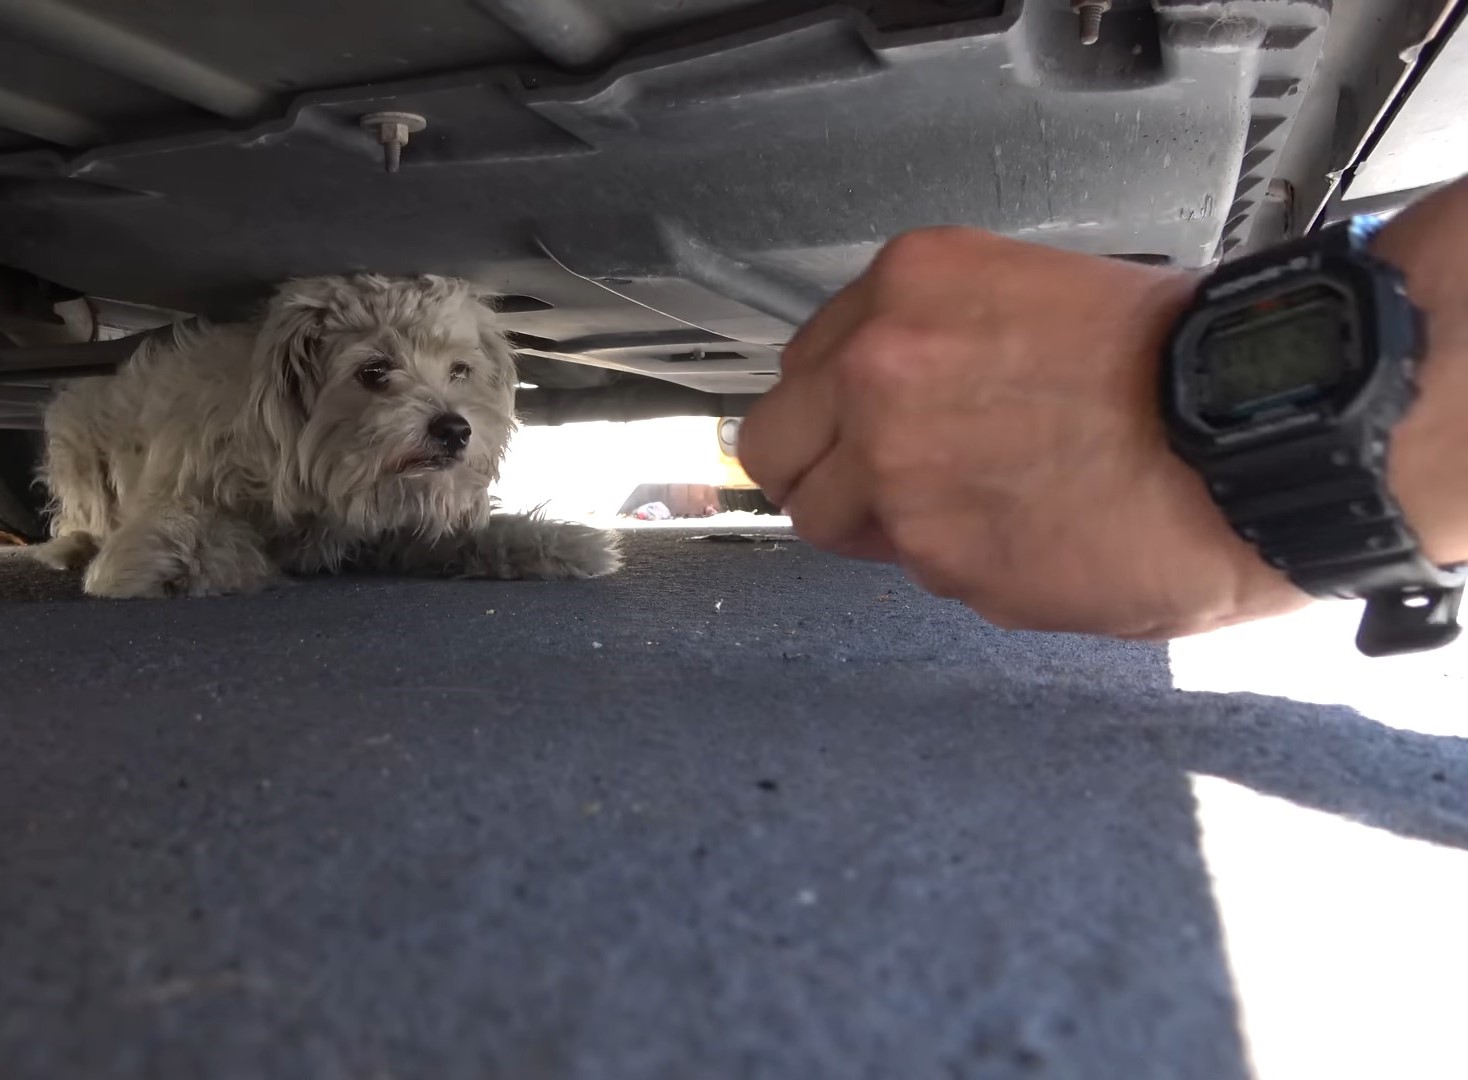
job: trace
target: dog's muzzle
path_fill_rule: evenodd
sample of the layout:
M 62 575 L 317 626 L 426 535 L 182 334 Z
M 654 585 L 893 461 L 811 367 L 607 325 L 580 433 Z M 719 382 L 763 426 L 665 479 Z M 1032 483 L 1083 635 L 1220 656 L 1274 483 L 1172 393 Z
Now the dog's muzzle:
M 410 457 L 402 461 L 396 471 L 401 474 L 444 471 L 462 460 L 473 430 L 464 417 L 456 413 L 441 413 L 433 418 L 426 427 L 424 452 Z

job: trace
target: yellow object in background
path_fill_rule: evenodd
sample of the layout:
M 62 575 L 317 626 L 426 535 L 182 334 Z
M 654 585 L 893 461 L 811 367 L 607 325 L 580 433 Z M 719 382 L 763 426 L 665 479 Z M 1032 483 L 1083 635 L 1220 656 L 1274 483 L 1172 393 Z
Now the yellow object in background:
M 723 477 L 720 487 L 751 489 L 756 487 L 743 468 L 737 456 L 738 438 L 739 429 L 742 421 L 737 417 L 721 417 L 717 423 L 717 438 L 719 453 L 719 463 Z

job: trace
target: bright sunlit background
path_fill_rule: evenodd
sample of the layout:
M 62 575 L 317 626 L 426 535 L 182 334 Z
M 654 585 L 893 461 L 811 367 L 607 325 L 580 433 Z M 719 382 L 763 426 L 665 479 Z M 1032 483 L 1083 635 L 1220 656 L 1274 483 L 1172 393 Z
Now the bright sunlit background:
M 717 417 L 681 417 L 624 423 L 598 422 L 523 428 L 513 438 L 500 483 L 493 490 L 507 510 L 524 511 L 543 505 L 549 516 L 624 528 L 647 525 L 617 514 L 639 485 L 678 485 L 737 486 L 749 483 L 737 463 L 720 453 Z M 759 524 L 770 527 L 788 524 L 787 519 L 761 514 Z
M 1328 813 L 1311 810 L 1214 777 L 1193 777 L 1202 837 L 1251 1056 L 1259 1078 L 1329 1077 L 1333 1080 L 1446 1080 L 1468 1076 L 1468 991 L 1468 855 L 1458 849 L 1400 836 Z M 1180 690 L 1252 693 L 1349 706 L 1369 719 L 1400 729 L 1456 738 L 1468 737 L 1468 640 L 1436 652 L 1374 661 L 1358 655 L 1352 643 L 1361 605 L 1321 603 L 1287 617 L 1175 642 L 1170 647 L 1174 683 Z

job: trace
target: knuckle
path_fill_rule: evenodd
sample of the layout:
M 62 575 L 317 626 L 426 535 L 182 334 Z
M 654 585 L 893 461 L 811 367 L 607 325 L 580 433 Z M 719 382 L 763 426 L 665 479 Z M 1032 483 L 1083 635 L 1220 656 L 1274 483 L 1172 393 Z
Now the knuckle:
M 933 260 L 949 251 L 956 242 L 965 237 L 984 235 L 974 230 L 953 226 L 937 226 L 922 228 L 901 234 L 888 242 L 874 259 L 872 268 L 874 275 L 880 279 L 888 274 L 905 277 L 916 268 L 930 266 Z
M 837 358 L 838 369 L 846 382 L 859 388 L 870 386 L 880 391 L 894 388 L 922 378 L 921 370 L 914 360 L 925 353 L 927 347 L 926 334 L 889 320 L 873 320 L 854 332 Z
M 931 489 L 933 479 L 931 467 L 933 451 L 923 438 L 908 424 L 885 415 L 867 427 L 865 443 L 860 450 L 861 460 L 873 486 L 874 496 L 885 504 L 900 504 L 908 491 Z M 917 543 L 923 542 L 927 537 L 917 536 Z M 916 536 L 916 531 L 902 528 Z
M 926 387 L 930 389 L 964 375 L 972 360 L 973 348 L 967 337 L 946 324 L 889 314 L 874 316 L 850 334 L 835 357 L 836 372 L 849 385 L 874 384 L 875 388 L 888 390 L 906 387 Z
M 861 369 L 869 365 L 883 365 L 903 355 L 906 335 L 901 328 L 885 320 L 877 319 L 865 323 L 853 332 L 838 357 L 838 362 L 845 369 Z

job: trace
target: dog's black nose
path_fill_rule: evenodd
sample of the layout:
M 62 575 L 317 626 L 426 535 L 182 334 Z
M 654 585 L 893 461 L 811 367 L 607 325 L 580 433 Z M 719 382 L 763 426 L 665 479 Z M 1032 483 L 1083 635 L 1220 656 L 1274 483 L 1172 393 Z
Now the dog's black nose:
M 465 418 L 456 413 L 443 413 L 433 418 L 428 425 L 427 430 L 429 437 L 440 444 L 449 452 L 457 452 L 463 450 L 470 438 L 472 428 Z

